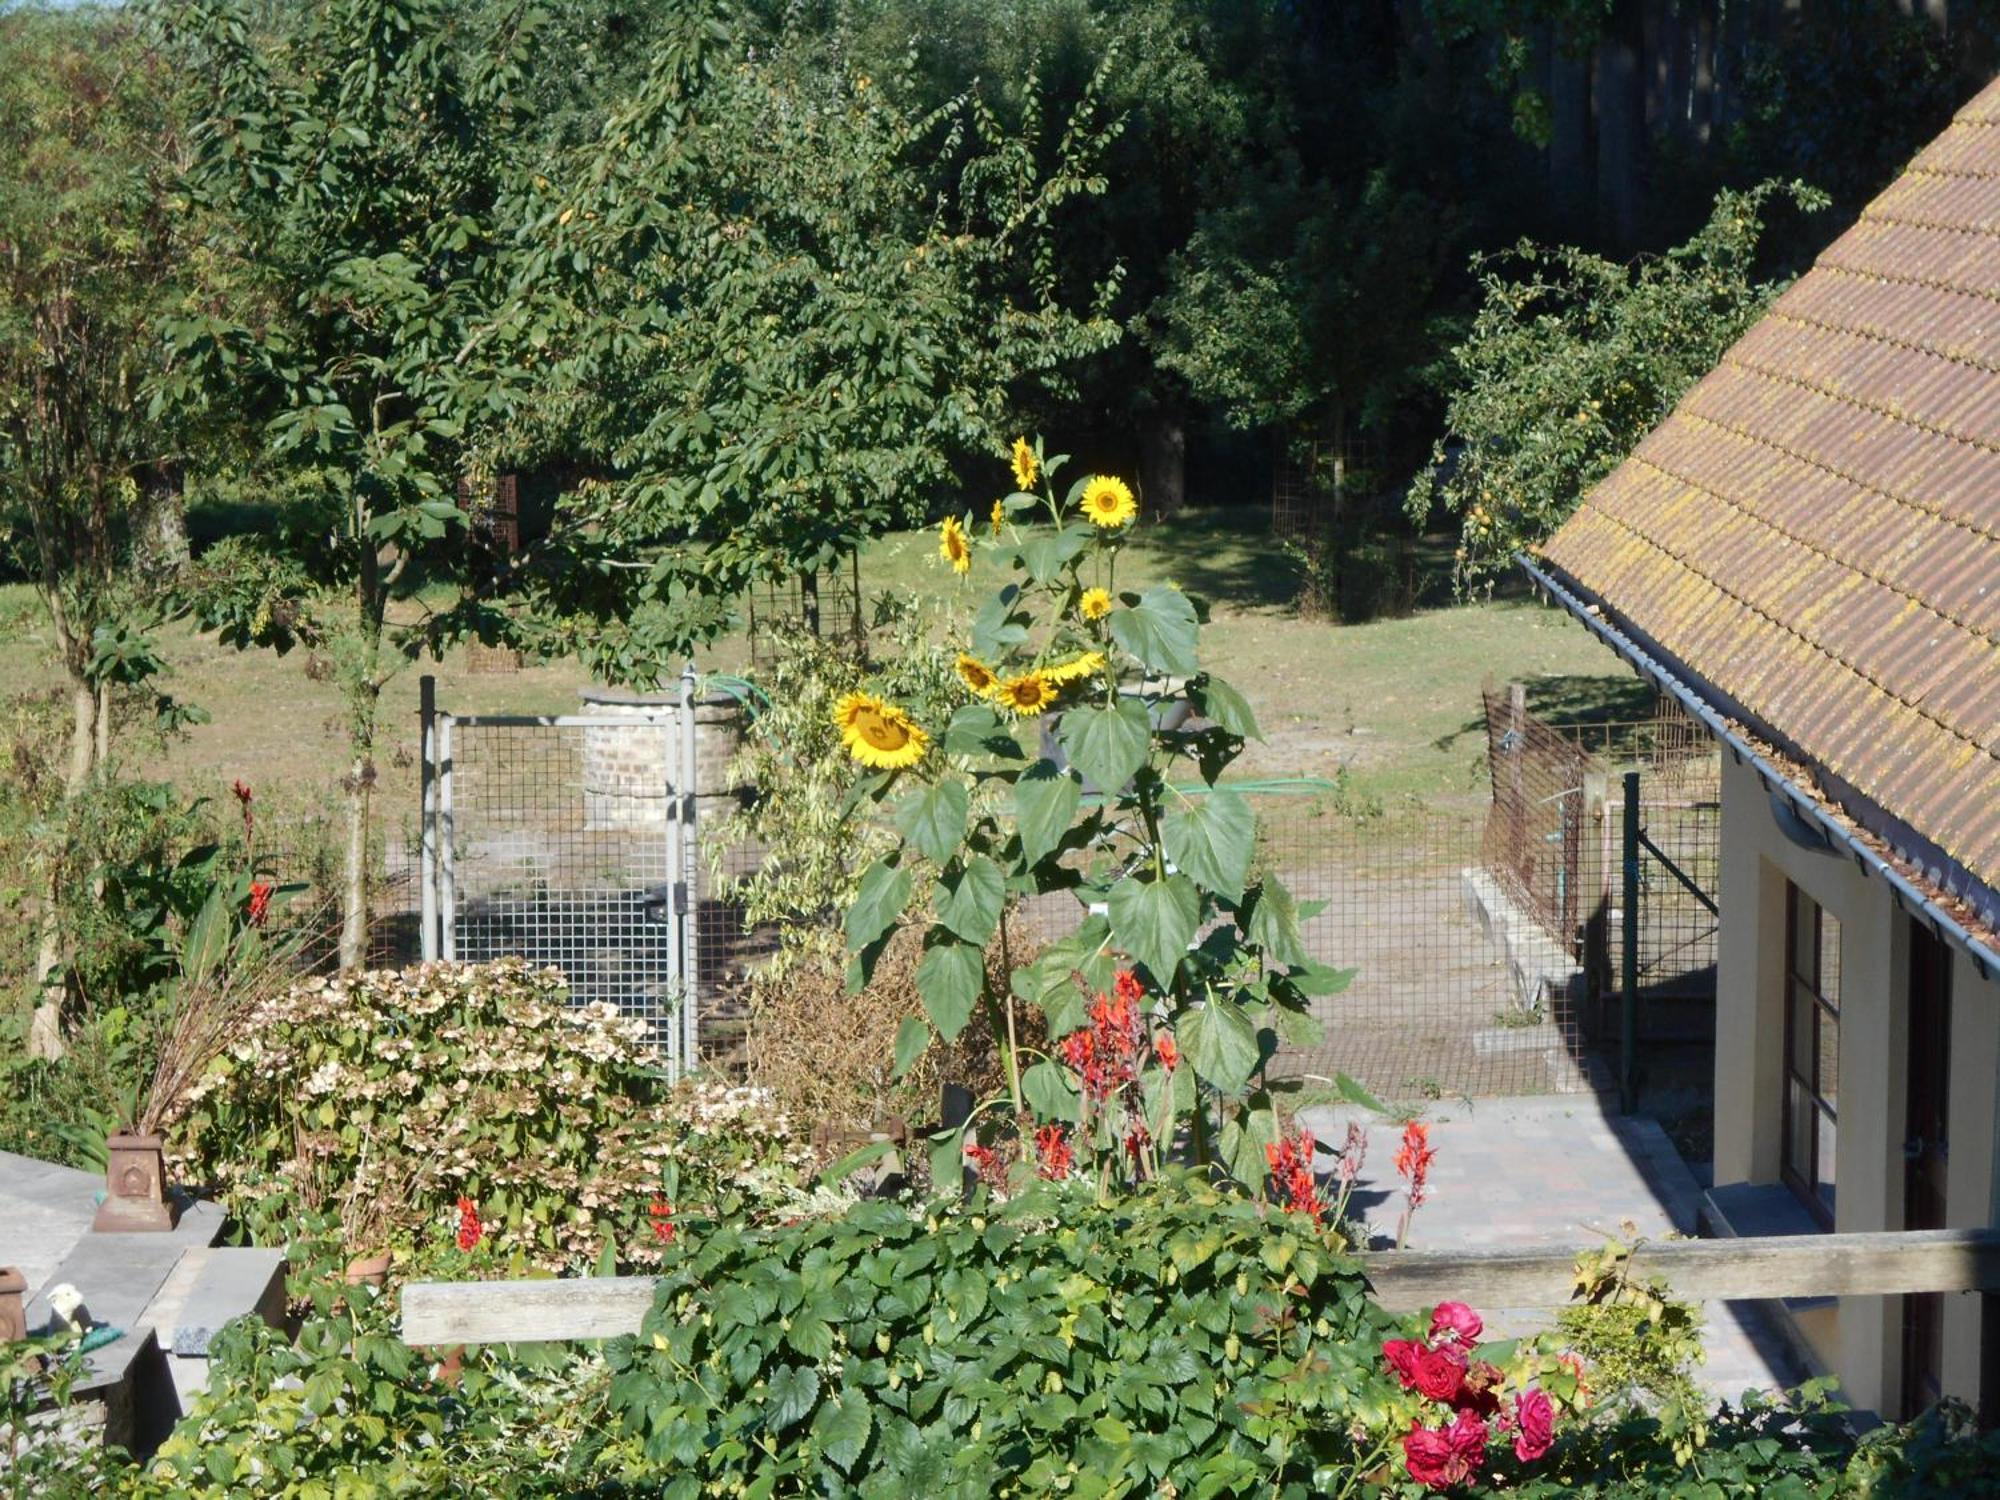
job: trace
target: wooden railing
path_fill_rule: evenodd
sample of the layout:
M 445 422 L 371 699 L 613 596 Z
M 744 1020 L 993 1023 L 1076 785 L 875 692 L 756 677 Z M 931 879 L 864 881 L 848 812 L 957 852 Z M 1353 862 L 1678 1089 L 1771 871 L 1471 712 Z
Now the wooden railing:
M 1632 1253 L 1631 1274 L 1664 1277 L 1675 1296 L 1694 1301 L 2000 1290 L 2000 1230 L 1945 1230 L 1647 1242 Z M 456 1283 L 416 1282 L 402 1292 L 402 1337 L 413 1345 L 437 1345 L 606 1339 L 635 1332 L 652 1303 L 655 1281 L 650 1276 Z M 1452 1252 L 1377 1252 L 1360 1256 L 1378 1302 L 1390 1311 L 1411 1311 L 1452 1299 L 1487 1309 L 1553 1307 L 1569 1302 L 1575 1279 L 1576 1248 L 1553 1246 Z

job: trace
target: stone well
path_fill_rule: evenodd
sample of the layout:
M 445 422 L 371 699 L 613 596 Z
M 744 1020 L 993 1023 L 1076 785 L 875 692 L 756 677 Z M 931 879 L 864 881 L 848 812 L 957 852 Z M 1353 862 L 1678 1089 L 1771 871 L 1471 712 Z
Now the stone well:
M 589 687 L 581 692 L 583 714 L 595 718 L 630 719 L 631 725 L 591 725 L 583 733 L 582 780 L 586 829 L 597 831 L 627 828 L 664 828 L 668 822 L 680 733 L 678 693 L 643 694 Z M 735 698 L 711 693 L 694 701 L 696 826 L 725 813 L 734 796 L 726 770 L 740 745 L 741 709 Z

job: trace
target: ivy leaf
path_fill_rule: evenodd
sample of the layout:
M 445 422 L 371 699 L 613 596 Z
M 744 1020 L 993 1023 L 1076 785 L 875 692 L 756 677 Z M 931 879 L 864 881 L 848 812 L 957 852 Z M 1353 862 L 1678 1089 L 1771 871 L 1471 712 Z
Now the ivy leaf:
M 864 873 L 855 899 L 845 915 L 843 924 L 849 950 L 857 952 L 870 946 L 894 925 L 907 905 L 911 894 L 911 877 L 907 871 L 893 866 L 885 859 L 879 859 Z
M 1151 727 L 1143 703 L 1125 698 L 1112 708 L 1081 708 L 1066 710 L 1061 719 L 1060 740 L 1071 763 L 1081 772 L 1093 789 L 1112 795 L 1118 794 L 1146 763 L 1151 746 Z
M 777 1371 L 770 1379 L 766 1393 L 765 1416 L 767 1428 L 774 1431 L 782 1431 L 795 1425 L 811 1411 L 820 1394 L 820 1380 L 811 1368 L 787 1366 Z
M 1300 967 L 1312 962 L 1302 943 L 1297 907 L 1291 895 L 1276 876 L 1267 874 L 1249 894 L 1247 900 L 1250 910 L 1246 929 L 1249 937 L 1277 962 L 1292 967 Z
M 1020 775 L 1014 787 L 1017 828 L 1021 841 L 1023 859 L 1032 866 L 1057 847 L 1070 829 L 1082 795 L 1078 781 L 1059 770 L 1051 760 L 1041 758 Z
M 1033 1065 L 1022 1074 L 1021 1082 L 1024 1099 L 1038 1120 L 1072 1122 L 1077 1118 L 1079 1095 L 1067 1068 L 1047 1059 Z
M 898 831 L 925 856 L 940 865 L 946 863 L 956 852 L 964 836 L 969 808 L 969 791 L 964 782 L 952 776 L 909 795 L 898 807 L 894 821 Z
M 1162 819 L 1161 833 L 1167 853 L 1177 867 L 1203 885 L 1235 902 L 1241 902 L 1255 846 L 1255 819 L 1247 800 L 1233 788 L 1215 787 L 1206 794 L 1189 800 Z
M 899 1023 L 894 1042 L 894 1058 L 892 1078 L 900 1080 L 921 1057 L 929 1045 L 931 1034 L 930 1028 L 922 1018 L 908 1015 Z
M 997 864 L 987 856 L 979 855 L 946 870 L 933 890 L 933 905 L 941 926 L 967 942 L 983 947 L 996 930 L 1005 902 L 1005 878 Z
M 1181 1050 L 1203 1080 L 1225 1093 L 1241 1092 L 1254 1072 L 1262 1055 L 1255 1028 L 1243 1010 L 1227 998 L 1215 997 L 1183 1015 L 1176 1024 L 1176 1034 Z
M 811 1431 L 825 1458 L 843 1473 L 851 1472 L 867 1443 L 872 1421 L 871 1411 L 865 1392 L 849 1384 L 839 1396 L 823 1405 L 814 1420 Z
M 1117 943 L 1148 969 L 1160 989 L 1169 987 L 1199 925 L 1200 895 L 1192 880 L 1180 873 L 1161 879 L 1144 880 L 1131 876 L 1113 886 L 1108 901 L 1112 933 Z
M 1232 734 L 1245 739 L 1263 739 L 1262 734 L 1250 705 L 1240 692 L 1224 681 L 1210 674 L 1203 674 L 1190 685 L 1189 694 L 1197 713 Z
M 981 947 L 948 939 L 931 947 L 918 966 L 916 982 L 920 997 L 933 1024 L 946 1042 L 954 1041 L 969 1020 L 981 990 L 984 974 Z
M 1198 628 L 1194 607 L 1183 594 L 1170 586 L 1158 585 L 1144 590 L 1136 604 L 1116 609 L 1110 617 L 1110 630 L 1115 642 L 1154 672 L 1190 676 L 1197 671 L 1196 651 Z

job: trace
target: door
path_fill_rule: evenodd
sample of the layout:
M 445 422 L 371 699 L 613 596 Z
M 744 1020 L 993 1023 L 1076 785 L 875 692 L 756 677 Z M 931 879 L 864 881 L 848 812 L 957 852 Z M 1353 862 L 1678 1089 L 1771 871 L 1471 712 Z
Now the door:
M 1951 1017 L 1950 950 L 1927 929 L 1912 924 L 1909 952 L 1909 1014 L 1905 1159 L 1905 1229 L 1915 1230 L 1947 1228 L 1946 1203 L 1948 1088 Z M 1941 1397 L 1944 1311 L 1942 1294 L 1923 1294 L 1903 1298 L 1903 1413 L 1907 1418 L 1933 1404 Z

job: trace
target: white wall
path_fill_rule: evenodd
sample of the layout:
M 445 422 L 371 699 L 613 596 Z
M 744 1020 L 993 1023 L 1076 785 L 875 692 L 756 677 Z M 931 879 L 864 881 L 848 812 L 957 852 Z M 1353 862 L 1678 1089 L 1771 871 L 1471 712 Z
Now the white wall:
M 1849 854 L 1807 851 L 1780 832 L 1761 781 L 1724 751 L 1714 1162 L 1716 1184 L 1779 1182 L 1783 1085 L 1786 881 L 1795 884 L 1841 924 L 1841 1002 L 1835 1228 L 1844 1232 L 1902 1228 L 1906 1099 L 1908 927 L 1883 879 L 1868 877 Z M 1994 1223 L 1996 1155 L 1996 1067 L 2000 1067 L 2000 987 L 1980 981 L 1962 953 L 1954 967 L 1947 1206 L 1952 1228 Z M 1826 1365 L 1840 1376 L 1849 1405 L 1891 1412 L 1900 1391 L 1900 1306 L 1897 1298 L 1842 1298 L 1834 1315 L 1801 1317 L 1800 1328 Z M 1978 1298 L 1968 1293 L 1946 1312 L 1945 1379 L 1948 1392 L 1976 1402 L 1979 1364 Z

